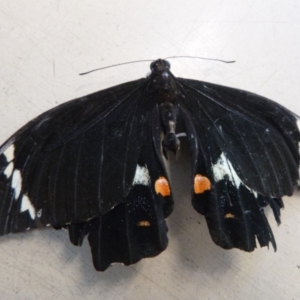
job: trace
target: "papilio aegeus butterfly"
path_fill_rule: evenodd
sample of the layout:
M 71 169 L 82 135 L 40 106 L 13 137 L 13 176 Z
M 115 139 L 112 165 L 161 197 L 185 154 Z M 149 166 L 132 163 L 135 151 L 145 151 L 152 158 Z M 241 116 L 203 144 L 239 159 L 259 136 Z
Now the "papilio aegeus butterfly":
M 247 251 L 253 251 L 256 246 L 256 238 L 261 246 L 276 245 L 272 232 L 264 213 L 264 207 L 270 204 L 278 224 L 280 221 L 280 210 L 283 206 L 281 196 L 292 195 L 299 178 L 299 148 L 300 134 L 297 126 L 298 116 L 275 102 L 249 92 L 204 82 L 174 77 L 170 71 L 170 63 L 165 60 L 159 59 L 151 63 L 151 73 L 148 77 L 123 84 L 76 99 L 56 107 L 42 114 L 24 126 L 0 147 L 0 235 L 37 227 L 39 223 L 68 229 L 71 242 L 75 245 L 81 245 L 86 235 L 91 247 L 95 269 L 103 271 L 113 262 L 121 262 L 128 266 L 143 258 L 156 256 L 168 246 L 166 219 L 171 214 L 173 207 L 172 194 L 162 157 L 168 151 L 178 152 L 180 145 L 176 126 L 180 118 L 183 122 L 192 157 L 192 204 L 197 211 L 205 216 L 212 239 L 218 245 L 226 249 L 235 247 Z

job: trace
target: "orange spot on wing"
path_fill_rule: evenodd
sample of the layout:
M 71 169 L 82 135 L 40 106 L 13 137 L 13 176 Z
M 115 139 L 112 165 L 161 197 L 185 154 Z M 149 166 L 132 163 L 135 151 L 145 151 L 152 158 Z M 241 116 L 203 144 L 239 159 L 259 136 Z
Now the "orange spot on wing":
M 139 221 L 137 225 L 141 227 L 149 227 L 150 226 L 150 222 L 148 221 Z
M 230 213 L 227 213 L 225 216 L 225 218 L 235 218 L 235 215 Z
M 206 191 L 211 189 L 211 184 L 210 180 L 206 177 L 200 174 L 196 174 L 195 178 L 194 179 L 194 190 L 195 194 L 200 194 Z
M 156 180 L 155 185 L 155 190 L 158 195 L 160 193 L 163 197 L 168 196 L 170 196 L 171 193 L 168 181 L 167 180 L 165 177 L 158 177 L 160 178 Z

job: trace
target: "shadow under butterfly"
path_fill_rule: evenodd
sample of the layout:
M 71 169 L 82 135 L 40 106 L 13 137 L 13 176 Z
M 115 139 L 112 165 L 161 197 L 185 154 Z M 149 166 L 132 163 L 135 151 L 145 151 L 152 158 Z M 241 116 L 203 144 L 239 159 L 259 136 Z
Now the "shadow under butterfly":
M 278 224 L 280 223 L 280 210 L 283 206 L 282 197 L 292 195 L 299 178 L 299 148 L 300 134 L 297 124 L 299 117 L 279 104 L 253 93 L 200 81 L 174 77 L 170 71 L 170 63 L 165 60 L 159 59 L 151 63 L 151 73 L 148 77 L 123 84 L 76 99 L 58 106 L 40 115 L 19 130 L 0 147 L 0 235 L 23 231 L 29 228 L 36 228 L 38 224 L 51 225 L 56 229 L 67 228 L 71 242 L 75 245 L 81 245 L 86 235 L 90 244 L 95 268 L 100 271 L 106 270 L 114 261 L 130 265 L 143 258 L 156 256 L 166 249 L 168 243 L 166 218 L 172 213 L 174 202 L 163 160 L 169 150 L 176 154 L 180 147 L 179 135 L 176 128 L 179 121 L 183 122 L 192 157 L 192 204 L 197 211 L 205 216 L 212 239 L 218 245 L 226 249 L 237 248 L 252 252 L 256 246 L 256 238 L 261 246 L 276 245 L 272 232 L 264 213 L 264 207 L 270 204 Z

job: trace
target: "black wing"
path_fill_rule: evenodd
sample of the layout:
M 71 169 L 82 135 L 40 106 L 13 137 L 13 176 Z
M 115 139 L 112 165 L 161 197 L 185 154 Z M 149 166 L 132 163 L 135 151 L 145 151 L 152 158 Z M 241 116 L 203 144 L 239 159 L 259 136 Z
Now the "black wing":
M 298 144 L 300 140 L 299 130 L 297 126 L 297 118 L 293 113 L 275 102 L 249 92 L 203 82 L 183 79 L 179 79 L 187 97 L 185 104 L 190 111 L 200 111 L 192 116 L 196 122 L 200 122 L 208 133 L 213 136 L 217 144 L 231 162 L 235 170 L 244 183 L 257 192 L 266 196 L 281 197 L 285 195 L 292 195 L 299 176 L 298 168 L 299 164 L 299 148 Z
M 81 245 L 84 238 L 87 235 L 91 247 L 94 265 L 97 270 L 104 271 L 112 262 L 119 262 L 129 265 L 137 262 L 142 258 L 155 256 L 162 252 L 167 246 L 168 241 L 167 236 L 167 227 L 165 219 L 172 211 L 173 207 L 173 200 L 171 196 L 171 192 L 166 173 L 161 157 L 161 141 L 158 137 L 160 132 L 158 114 L 149 112 L 152 119 L 149 120 L 149 125 L 146 142 L 144 144 L 138 160 L 137 171 L 131 188 L 128 195 L 114 208 L 106 214 L 88 221 L 75 224 L 71 224 L 67 226 L 69 233 L 71 242 L 75 245 Z
M 193 191 L 193 206 L 199 212 L 205 215 L 212 238 L 216 243 L 224 248 L 236 247 L 248 251 L 254 250 L 256 236 L 261 246 L 267 246 L 270 241 L 276 250 L 276 245 L 271 229 L 264 214 L 263 207 L 270 204 L 278 224 L 280 220 L 280 208 L 284 207 L 280 197 L 286 195 L 291 195 L 298 180 L 299 154 L 298 143 L 300 139 L 296 116 L 285 108 L 274 102 L 257 95 L 248 92 L 198 81 L 182 79 L 178 79 L 185 96 L 184 102 L 180 103 L 192 149 L 194 190 Z
M 20 231 L 37 226 L 37 220 L 41 221 L 43 225 L 50 224 L 56 227 L 60 227 L 73 222 L 82 222 L 108 212 L 121 201 L 130 192 L 136 169 L 147 134 L 149 103 L 144 94 L 146 79 L 141 79 L 92 94 L 88 96 L 65 103 L 41 115 L 23 127 L 0 148 L 0 235 Z

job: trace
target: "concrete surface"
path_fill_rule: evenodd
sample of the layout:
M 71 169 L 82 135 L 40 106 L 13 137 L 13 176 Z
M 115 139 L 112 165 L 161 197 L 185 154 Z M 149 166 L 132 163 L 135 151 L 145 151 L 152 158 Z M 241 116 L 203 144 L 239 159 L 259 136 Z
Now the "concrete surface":
M 77 76 L 80 72 L 117 63 L 143 59 L 153 59 L 175 55 L 190 55 L 235 60 L 236 64 L 230 65 L 215 62 L 191 59 L 171 60 L 173 73 L 177 76 L 203 80 L 244 89 L 258 93 L 281 103 L 300 115 L 300 3 L 296 0 L 276 1 L 232 0 L 149 1 L 85 0 L 52 0 L 48 1 L 28 0 L 1 0 L 0 7 L 0 139 L 2 142 L 29 120 L 48 109 L 67 100 L 111 86 L 145 76 L 149 69 L 149 63 L 133 64 L 100 71 L 84 77 Z M 89 247 L 86 242 L 80 249 L 69 244 L 67 233 L 48 228 L 0 238 L 0 299 L 178 299 L 300 299 L 300 194 L 285 199 L 285 208 L 282 214 L 282 224 L 278 228 L 271 213 L 267 212 L 279 249 L 275 254 L 272 249 L 259 249 L 250 254 L 237 250 L 224 251 L 211 241 L 204 219 L 192 209 L 189 192 L 189 159 L 184 156 L 171 164 L 171 176 L 175 192 L 176 207 L 172 216 L 168 219 L 170 240 L 168 249 L 156 258 L 144 260 L 130 267 L 115 265 L 104 273 L 98 273 L 93 269 Z

